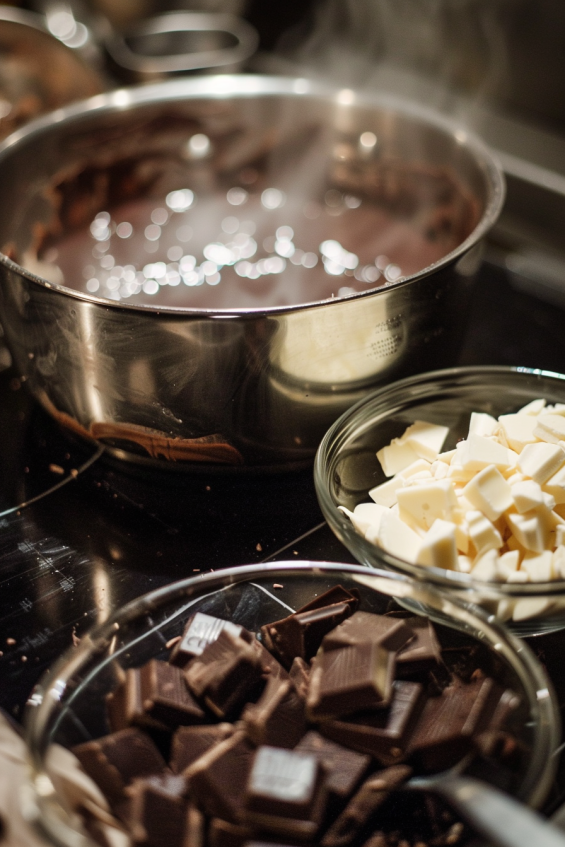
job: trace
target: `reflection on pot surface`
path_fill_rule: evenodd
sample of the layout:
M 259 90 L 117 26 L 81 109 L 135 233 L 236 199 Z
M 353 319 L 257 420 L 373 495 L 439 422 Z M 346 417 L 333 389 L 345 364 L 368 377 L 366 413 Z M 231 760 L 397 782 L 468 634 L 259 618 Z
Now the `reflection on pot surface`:
M 504 196 L 500 170 L 480 143 L 429 111 L 394 100 L 361 101 L 351 92 L 333 92 L 304 81 L 250 77 L 210 77 L 112 93 L 70 110 L 62 120 L 44 119 L 13 137 L 0 155 L 0 170 L 10 201 L 0 213 L 0 243 L 7 258 L 0 265 L 5 284 L 0 295 L 0 314 L 14 358 L 32 390 L 62 423 L 113 446 L 157 458 L 284 466 L 310 460 L 323 432 L 336 416 L 369 388 L 395 377 L 452 361 L 463 324 L 468 281 L 458 273 L 456 261 L 476 244 L 496 218 Z
M 352 159 L 326 174 L 327 161 L 323 158 L 314 171 L 318 134 L 301 146 L 299 157 L 313 161 L 307 183 L 296 183 L 295 160 L 284 168 L 277 181 L 285 190 L 269 185 L 269 173 L 247 165 L 232 176 L 239 183 L 226 189 L 216 169 L 212 140 L 198 132 L 187 143 L 201 148 L 204 161 L 190 163 L 182 175 L 165 160 L 159 179 L 178 185 L 163 198 L 142 198 L 112 206 L 110 196 L 98 198 L 104 209 L 77 227 L 77 206 L 82 211 L 85 199 L 77 193 L 77 175 L 52 186 L 58 207 L 69 210 L 65 220 L 56 219 L 36 253 L 26 254 L 22 264 L 67 287 L 117 301 L 209 309 L 234 309 L 297 305 L 360 292 L 418 273 L 450 252 L 468 236 L 478 221 L 478 205 L 444 169 L 420 170 L 380 159 L 375 153 L 360 160 L 354 147 L 334 154 Z M 106 167 L 81 172 L 79 177 L 89 188 L 109 177 Z M 132 184 L 144 184 L 145 160 L 132 162 L 128 177 Z M 186 185 L 202 185 L 198 194 Z

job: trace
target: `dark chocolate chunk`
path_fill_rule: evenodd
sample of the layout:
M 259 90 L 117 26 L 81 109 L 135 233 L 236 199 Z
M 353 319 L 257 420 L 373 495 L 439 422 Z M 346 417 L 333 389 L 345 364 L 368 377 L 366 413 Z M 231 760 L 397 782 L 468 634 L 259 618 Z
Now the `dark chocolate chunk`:
M 187 725 L 202 722 L 205 718 L 205 714 L 188 689 L 181 670 L 162 661 L 152 660 L 141 667 L 128 670 L 124 681 L 117 691 L 106 700 L 110 725 L 114 730 L 133 725 L 149 728 L 162 729 L 172 729 L 179 725 Z
M 323 765 L 326 772 L 326 785 L 329 795 L 330 802 L 337 801 L 341 803 L 351 796 L 367 772 L 371 763 L 371 757 L 357 752 L 325 738 L 313 729 L 305 735 L 295 748 L 295 752 L 306 753 L 318 756 Z
M 407 645 L 414 638 L 414 634 L 405 621 L 387 616 L 374 614 L 361 611 L 356 611 L 353 615 L 345 620 L 324 637 L 321 645 L 323 650 L 327 651 L 368 641 L 373 641 L 378 643 L 386 649 L 392 651 L 398 651 Z
M 500 763 L 510 760 L 520 752 L 516 738 L 506 731 L 493 729 L 487 729 L 476 736 L 474 740 L 475 745 L 479 753 L 484 757 L 496 760 L 497 767 L 500 767 Z
M 420 683 L 404 681 L 395 681 L 393 685 L 393 694 L 389 709 L 373 710 L 352 715 L 343 720 L 334 720 L 323 722 L 320 726 L 320 731 L 329 738 L 344 744 L 354 750 L 371 755 L 384 765 L 392 765 L 402 760 L 412 730 L 419 716 L 425 696 L 423 687 Z
M 134 843 L 151 847 L 161 847 L 165 844 L 169 847 L 183 847 L 185 840 L 188 806 L 187 785 L 185 780 L 181 775 L 165 774 L 135 780 L 126 790 L 130 800 L 128 815 Z
M 299 695 L 291 679 L 283 680 L 276 678 L 269 678 L 262 694 L 257 703 L 249 703 L 245 708 L 242 715 L 248 737 L 258 746 L 263 745 L 286 748 L 293 748 L 303 736 L 306 730 L 305 701 Z
M 444 770 L 459 761 L 472 747 L 474 736 L 487 728 L 504 692 L 493 679 L 480 677 L 467 684 L 456 679 L 437 696 L 428 698 L 414 729 L 408 747 L 408 754 L 420 771 L 433 772 Z
M 303 699 L 306 699 L 309 683 L 311 671 L 311 666 L 303 659 L 297 656 L 292 663 L 289 673 L 289 676 L 295 686 L 298 693 Z
M 200 809 L 194 803 L 189 802 L 185 821 L 186 821 L 185 835 L 183 843 L 183 847 L 203 847 L 206 843 L 206 820 Z
M 211 748 L 232 735 L 235 729 L 232 723 L 221 723 L 219 724 L 179 727 L 173 736 L 171 745 L 170 760 L 169 764 L 174 773 L 180 773 L 188 767 Z
M 296 655 L 308 661 L 315 655 L 324 636 L 332 629 L 352 614 L 357 608 L 359 601 L 357 592 L 348 591 L 341 586 L 335 586 L 295 612 L 283 619 L 261 627 L 261 633 L 264 643 L 281 661 L 286 668 L 290 668 Z
M 206 647 L 217 639 L 221 631 L 225 629 L 234 635 L 240 637 L 249 642 L 253 641 L 253 636 L 241 626 L 225 620 L 198 612 L 188 620 L 180 640 L 173 646 L 168 662 L 183 668 L 196 656 L 200 655 Z
M 310 601 L 298 609 L 296 613 L 300 613 L 321 608 L 338 603 L 345 602 L 349 604 L 351 608 L 351 613 L 355 612 L 359 606 L 360 596 L 358 589 L 347 589 L 340 585 L 332 587 L 325 592 L 315 597 Z
M 136 728 L 128 728 L 76 746 L 72 750 L 85 771 L 97 784 L 112 804 L 123 800 L 125 788 L 134 778 L 167 771 L 167 765 L 151 738 L 144 732 Z
M 274 624 L 269 626 L 270 641 L 276 654 L 286 668 L 290 668 L 296 655 L 308 661 L 316 654 L 325 635 L 352 613 L 350 604 L 343 602 L 304 612 L 298 612 Z
M 367 831 L 375 815 L 393 791 L 399 788 L 411 775 L 412 771 L 407 765 L 397 765 L 376 773 L 369 777 L 350 801 L 343 811 L 325 833 L 320 842 L 321 847 L 349 847 L 358 838 Z
M 252 644 L 259 656 L 264 678 L 273 677 L 284 679 L 288 679 L 289 675 L 287 671 L 269 650 L 259 641 L 255 639 Z
M 312 720 L 321 720 L 341 717 L 362 710 L 386 706 L 390 702 L 395 664 L 395 654 L 374 643 L 367 642 L 362 644 L 322 653 L 317 657 L 313 664 L 307 700 L 308 717 Z
M 184 771 L 184 775 L 188 781 L 190 792 L 209 816 L 222 818 L 233 823 L 240 823 L 240 812 L 246 790 L 247 781 L 254 759 L 255 749 L 241 730 L 209 750 Z
M 231 716 L 243 706 L 247 701 L 256 699 L 264 686 L 261 655 L 253 645 L 223 629 L 217 639 L 206 647 L 200 656 L 193 659 L 184 672 L 187 684 L 196 697 L 201 699 L 217 717 L 224 718 Z
M 432 623 L 427 618 L 411 617 L 403 621 L 413 632 L 415 638 L 397 653 L 397 677 L 402 678 L 425 674 L 429 670 L 443 664 L 440 645 Z
M 323 819 L 327 803 L 327 792 L 325 786 L 325 771 L 317 756 L 263 745 L 257 750 L 249 777 L 244 804 L 243 820 L 251 826 L 283 836 L 310 839 L 316 835 Z
M 508 689 L 502 693 L 489 722 L 489 729 L 494 730 L 504 727 L 509 717 L 518 707 L 520 703 L 520 698 L 512 690 Z M 480 674 L 476 673 L 474 678 L 479 678 Z

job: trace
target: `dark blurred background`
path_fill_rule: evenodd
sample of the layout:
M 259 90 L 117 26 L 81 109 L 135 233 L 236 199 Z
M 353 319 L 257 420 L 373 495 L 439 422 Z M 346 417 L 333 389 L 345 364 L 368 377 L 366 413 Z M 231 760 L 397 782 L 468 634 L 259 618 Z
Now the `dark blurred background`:
M 444 88 L 444 94 L 459 95 L 559 133 L 565 131 L 565 4 L 560 0 L 283 0 L 119 0 L 30 0 L 16 5 L 36 11 L 70 8 L 79 16 L 103 15 L 115 28 L 122 28 L 138 20 L 173 9 L 225 11 L 244 17 L 258 29 L 260 40 L 258 64 L 270 53 L 271 66 L 282 69 L 293 64 L 350 84 L 404 86 L 408 91 L 429 84 Z

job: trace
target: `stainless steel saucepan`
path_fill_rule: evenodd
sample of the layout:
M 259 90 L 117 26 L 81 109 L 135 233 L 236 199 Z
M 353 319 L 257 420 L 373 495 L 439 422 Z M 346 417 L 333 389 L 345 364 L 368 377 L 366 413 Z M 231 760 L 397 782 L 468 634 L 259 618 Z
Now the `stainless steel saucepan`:
M 222 76 L 185 79 L 104 94 L 36 121 L 11 136 L 0 149 L 0 250 L 0 317 L 14 361 L 35 397 L 65 426 L 84 437 L 103 442 L 118 456 L 168 463 L 260 469 L 293 467 L 310 462 L 323 432 L 338 415 L 370 389 L 404 375 L 453 363 L 464 326 L 470 274 L 481 240 L 497 217 L 505 195 L 501 170 L 481 141 L 429 109 L 388 97 L 363 98 L 348 90 L 331 90 L 305 80 L 246 76 Z

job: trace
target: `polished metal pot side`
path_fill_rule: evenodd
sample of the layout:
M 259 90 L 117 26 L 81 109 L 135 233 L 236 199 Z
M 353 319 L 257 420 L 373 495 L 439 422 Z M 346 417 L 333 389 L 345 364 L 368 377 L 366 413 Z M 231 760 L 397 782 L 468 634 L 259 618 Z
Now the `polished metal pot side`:
M 119 456 L 193 467 L 288 468 L 311 462 L 324 431 L 347 408 L 369 390 L 397 378 L 452 363 L 463 331 L 470 284 L 468 268 L 500 210 L 504 199 L 504 178 L 494 158 L 478 139 L 432 111 L 391 97 L 365 98 L 302 80 L 249 76 L 223 76 L 181 80 L 109 93 L 47 116 L 12 135 L 0 149 L 0 174 L 4 202 L 0 211 L 0 248 L 18 260 L 0 256 L 0 318 L 16 367 L 42 405 L 64 425 L 83 436 L 104 442 Z M 48 281 L 23 267 L 21 258 L 55 214 L 49 187 L 55 173 L 78 171 L 88 160 L 115 161 L 130 155 L 176 155 L 190 132 L 206 133 L 219 148 L 232 133 L 248 142 L 255 152 L 260 140 L 276 138 L 275 152 L 299 129 L 318 126 L 326 141 L 319 154 L 329 158 L 337 140 L 373 131 L 391 158 L 451 168 L 478 206 L 477 222 L 461 243 L 437 262 L 397 282 L 346 297 L 285 307 L 213 310 L 125 304 L 97 298 Z

